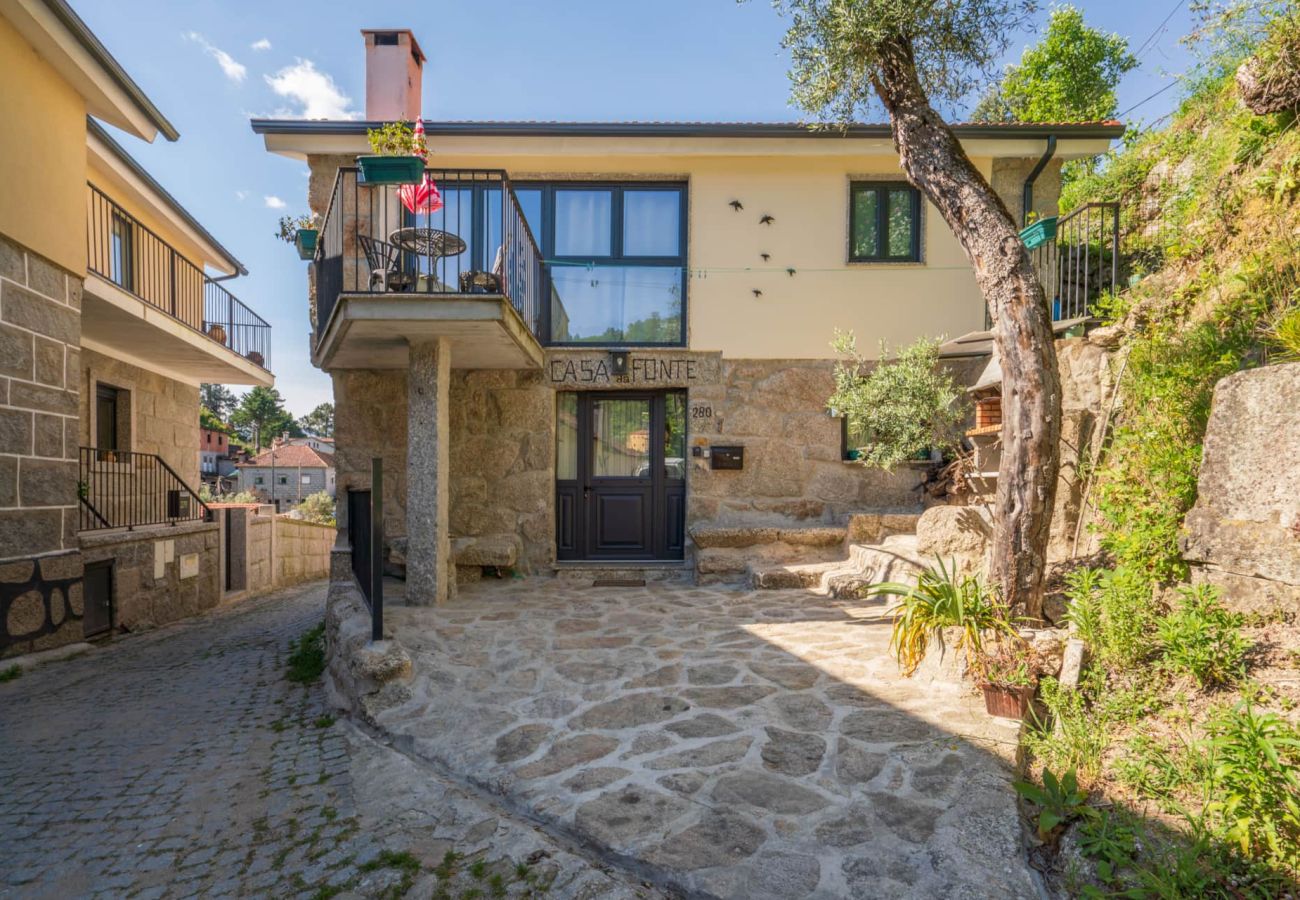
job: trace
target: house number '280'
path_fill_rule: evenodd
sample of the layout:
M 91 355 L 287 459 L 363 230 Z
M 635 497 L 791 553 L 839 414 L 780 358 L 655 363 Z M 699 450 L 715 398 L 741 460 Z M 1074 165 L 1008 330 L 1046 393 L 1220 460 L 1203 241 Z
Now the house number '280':
M 691 406 L 691 418 L 695 420 L 706 419 L 712 419 L 714 415 L 714 411 L 711 405 L 705 404 L 695 404 Z

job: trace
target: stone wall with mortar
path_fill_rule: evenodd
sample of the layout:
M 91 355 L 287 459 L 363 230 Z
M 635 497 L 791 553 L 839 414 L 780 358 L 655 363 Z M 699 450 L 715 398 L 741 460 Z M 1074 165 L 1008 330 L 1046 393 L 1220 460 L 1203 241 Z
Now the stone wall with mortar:
M 42 650 L 82 638 L 82 563 L 77 534 L 78 382 L 82 278 L 0 235 L 0 656 Z
M 248 519 L 247 534 L 248 545 L 247 554 L 247 581 L 249 594 L 254 595 L 267 592 L 273 588 L 273 546 L 272 542 L 273 520 L 270 514 L 262 515 L 259 508 L 259 514 Z
M 1196 505 L 1186 516 L 1183 555 L 1192 565 L 1193 581 L 1216 585 L 1229 608 L 1259 613 L 1300 612 L 1300 467 L 1294 463 L 1294 449 L 1300 442 L 1300 363 L 1269 366 L 1230 375 L 1216 385 L 1204 445 Z
M 128 391 L 126 410 L 119 418 L 119 450 L 155 454 L 162 458 L 188 486 L 196 490 L 199 484 L 198 450 L 200 439 L 198 411 L 200 405 L 199 388 L 138 367 L 86 348 L 81 354 L 80 389 L 80 438 L 82 446 L 94 446 L 97 432 L 95 405 L 89 398 L 95 398 L 97 386 L 103 384 Z
M 274 521 L 275 534 L 274 573 L 274 587 L 278 588 L 303 582 L 327 577 L 329 573 L 330 552 L 334 544 L 336 532 L 334 526 L 296 520 L 285 517 L 277 517 Z
M 217 606 L 221 598 L 220 567 L 220 532 L 216 523 L 188 523 L 144 530 L 86 533 L 81 536 L 83 556 L 87 564 L 105 560 L 112 560 L 113 630 L 131 632 L 155 627 L 204 612 Z

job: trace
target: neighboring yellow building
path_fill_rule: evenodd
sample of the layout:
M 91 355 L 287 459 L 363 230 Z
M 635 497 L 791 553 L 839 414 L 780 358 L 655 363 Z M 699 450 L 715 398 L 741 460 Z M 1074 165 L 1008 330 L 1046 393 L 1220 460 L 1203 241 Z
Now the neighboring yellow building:
M 63 0 L 0 0 L 0 58 L 5 60 L 5 89 L 0 92 L 0 155 L 7 183 L 0 195 L 0 655 L 40 649 L 123 628 L 147 627 L 213 606 L 221 597 L 221 535 L 198 496 L 199 383 L 270 385 L 270 327 L 207 274 L 246 275 L 243 266 L 119 145 L 102 122 L 142 140 L 177 139 L 177 132 Z
M 514 547 L 493 559 L 531 571 L 634 564 L 647 571 L 691 566 L 701 578 L 742 577 L 727 554 L 694 553 L 704 533 L 729 528 L 818 533 L 843 527 L 851 514 L 918 509 L 919 470 L 878 473 L 847 463 L 840 421 L 828 415 L 834 330 L 851 329 L 868 355 L 927 337 L 954 337 L 985 327 L 985 309 L 968 260 L 938 213 L 904 180 L 888 126 L 862 125 L 829 132 L 792 124 L 684 123 L 428 122 L 429 188 L 379 185 L 358 174 L 353 158 L 367 152 L 366 130 L 383 121 L 419 118 L 422 52 L 410 31 L 366 31 L 368 122 L 254 120 L 268 150 L 308 162 L 309 203 L 323 219 L 313 277 L 314 361 L 334 379 L 340 488 L 367 489 L 371 456 L 381 455 L 396 475 L 386 482 L 385 526 L 408 567 L 408 596 L 433 603 L 451 591 L 454 558 L 481 561 L 477 546 Z M 1016 216 L 1055 214 L 1061 162 L 1101 154 L 1123 130 L 1116 122 L 1076 125 L 958 125 L 955 130 L 967 152 Z

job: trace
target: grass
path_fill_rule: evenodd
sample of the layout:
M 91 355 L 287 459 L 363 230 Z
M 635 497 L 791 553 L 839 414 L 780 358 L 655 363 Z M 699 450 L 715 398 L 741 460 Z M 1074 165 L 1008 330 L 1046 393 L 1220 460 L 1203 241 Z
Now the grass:
M 317 728 L 327 728 L 331 726 L 335 723 L 336 719 L 332 714 L 324 714 L 313 720 L 313 725 Z
M 287 678 L 295 683 L 308 684 L 317 681 L 326 667 L 323 621 L 307 631 L 296 640 L 290 643 Z
M 14 664 L 6 668 L 0 670 L 0 683 L 10 682 L 20 677 L 23 673 L 22 667 L 16 664 Z

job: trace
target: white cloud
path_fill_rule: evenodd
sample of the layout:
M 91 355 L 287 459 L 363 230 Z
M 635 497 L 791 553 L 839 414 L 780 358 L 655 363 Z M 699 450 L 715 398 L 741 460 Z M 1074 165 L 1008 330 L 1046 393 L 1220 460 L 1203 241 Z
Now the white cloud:
M 289 115 L 310 119 L 353 119 L 359 114 L 351 108 L 352 99 L 343 93 L 328 74 L 317 70 L 313 61 L 299 58 L 293 65 L 285 67 L 273 75 L 264 76 L 267 83 L 277 95 L 288 98 L 300 105 L 300 109 L 290 112 Z
M 264 197 L 265 207 L 272 209 L 282 209 L 286 207 L 286 203 L 280 197 L 273 195 L 267 195 Z
M 238 189 L 235 192 L 237 199 L 241 201 L 245 200 L 248 196 L 249 191 Z
M 247 70 L 245 66 L 237 61 L 226 52 L 208 42 L 201 33 L 191 31 L 185 35 L 186 38 L 200 45 L 206 53 L 215 59 L 225 75 L 230 80 L 237 83 L 241 82 L 247 77 Z
M 263 51 L 271 49 L 272 45 L 269 39 L 263 38 L 256 41 L 250 45 L 251 49 L 258 51 Z

